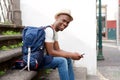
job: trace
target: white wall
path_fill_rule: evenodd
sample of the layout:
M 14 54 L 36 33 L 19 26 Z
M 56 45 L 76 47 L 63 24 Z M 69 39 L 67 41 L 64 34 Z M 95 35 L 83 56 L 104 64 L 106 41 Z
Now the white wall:
M 21 0 L 21 4 L 22 18 L 23 25 L 29 25 L 38 26 L 52 24 L 54 21 L 54 16 L 56 12 L 64 8 L 70 9 L 75 20 L 70 23 L 68 28 L 62 32 L 59 33 L 59 39 L 61 48 L 65 50 L 73 51 L 77 51 L 81 53 L 83 53 L 84 51 L 85 55 L 84 58 L 78 61 L 75 61 L 75 66 L 80 67 L 78 66 L 87 67 L 88 73 L 88 74 L 95 75 L 96 75 L 96 64 L 97 66 L 96 57 L 96 0 L 90 1 L 92 0 Z

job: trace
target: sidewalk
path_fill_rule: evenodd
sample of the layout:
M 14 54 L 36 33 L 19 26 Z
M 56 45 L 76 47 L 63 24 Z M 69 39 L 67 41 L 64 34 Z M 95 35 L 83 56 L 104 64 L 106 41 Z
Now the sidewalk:
M 98 75 L 100 79 L 101 80 L 120 80 L 120 52 L 119 45 L 118 47 L 115 41 L 109 41 L 111 40 L 107 41 L 103 41 L 103 52 L 104 60 L 100 61 L 96 61 L 98 62 L 97 66 L 98 64 L 98 73 L 99 71 Z

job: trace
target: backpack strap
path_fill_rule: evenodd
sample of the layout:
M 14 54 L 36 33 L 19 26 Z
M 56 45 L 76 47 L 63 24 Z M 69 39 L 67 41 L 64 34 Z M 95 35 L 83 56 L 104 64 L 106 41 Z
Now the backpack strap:
M 28 71 L 30 71 L 30 59 L 31 51 L 31 47 L 28 47 L 28 59 L 27 63 Z
M 44 28 L 45 29 L 49 27 L 53 30 L 53 36 L 55 36 L 55 34 L 53 28 L 49 25 Z
M 55 33 L 53 29 L 50 25 L 46 26 L 43 28 L 45 29 L 49 27 L 53 30 L 53 36 L 55 36 Z

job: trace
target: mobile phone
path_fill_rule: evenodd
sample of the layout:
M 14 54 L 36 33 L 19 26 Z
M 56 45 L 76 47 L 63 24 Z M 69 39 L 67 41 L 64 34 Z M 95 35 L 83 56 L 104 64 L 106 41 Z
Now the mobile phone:
M 81 56 L 82 59 L 84 54 L 85 56 L 85 53 L 82 53 Z
M 81 54 L 82 56 L 86 54 L 84 53 Z

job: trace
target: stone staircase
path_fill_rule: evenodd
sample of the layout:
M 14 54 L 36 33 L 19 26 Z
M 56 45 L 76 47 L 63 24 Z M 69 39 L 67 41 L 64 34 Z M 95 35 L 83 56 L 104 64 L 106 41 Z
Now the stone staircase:
M 26 70 L 22 71 L 18 70 L 13 70 L 11 69 L 14 64 L 15 60 L 16 60 L 21 57 L 22 53 L 21 52 L 21 47 L 17 47 L 19 48 L 15 48 L 6 50 L 0 50 L 0 71 L 4 72 L 4 74 L 0 75 L 0 80 L 30 80 L 34 77 L 36 76 L 37 72 L 33 71 L 24 71 Z M 17 26 L 17 27 L 14 25 L 1 25 L 0 23 L 0 48 L 3 46 L 7 46 L 16 44 L 22 42 L 22 39 L 21 34 L 17 35 L 2 35 L 2 32 L 4 32 L 8 30 L 10 31 L 10 30 L 14 31 L 21 32 L 23 28 L 22 26 Z
M 28 71 L 24 70 L 24 71 L 17 70 L 13 70 L 11 69 L 14 64 L 15 60 L 16 60 L 22 56 L 21 49 L 21 47 L 17 47 L 19 48 L 15 48 L 8 50 L 0 50 L 0 71 L 4 71 L 4 74 L 2 75 L 0 75 L 0 80 L 59 80 L 59 77 L 57 69 L 53 70 L 50 71 L 50 74 L 44 75 L 45 74 L 41 72 L 44 72 L 44 69 L 43 71 L 41 70 L 40 72 L 32 71 Z M 4 31 L 11 30 L 19 32 L 21 32 L 23 28 L 23 26 L 7 25 L 1 25 L 0 23 L 0 47 L 5 45 L 6 46 L 7 46 L 19 43 L 20 42 L 22 42 L 21 38 L 22 38 L 21 34 L 17 35 L 2 35 L 3 30 Z M 94 79 L 87 75 L 87 68 L 83 67 L 74 67 L 75 74 L 75 78 L 77 78 L 74 80 L 97 80 L 99 79 Z

